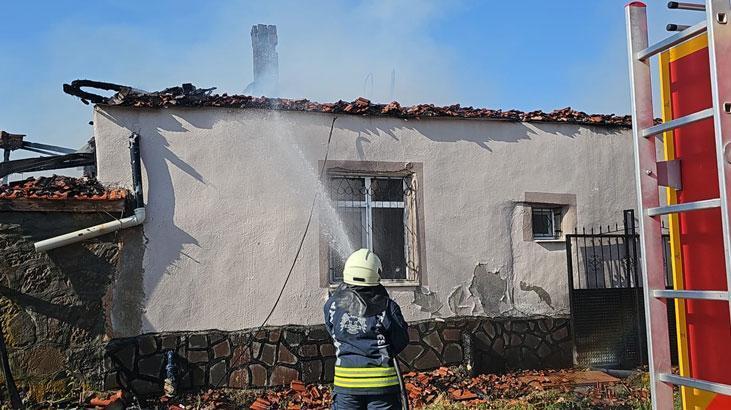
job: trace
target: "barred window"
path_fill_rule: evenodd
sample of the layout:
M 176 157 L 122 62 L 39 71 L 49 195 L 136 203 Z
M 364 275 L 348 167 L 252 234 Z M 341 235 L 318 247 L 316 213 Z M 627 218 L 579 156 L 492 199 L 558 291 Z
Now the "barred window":
M 370 249 L 380 257 L 383 265 L 382 278 L 386 284 L 416 280 L 418 268 L 415 249 L 415 216 L 414 184 L 411 176 L 403 177 L 331 175 L 329 179 L 329 192 L 331 201 L 339 220 L 340 227 L 330 227 L 329 229 L 341 229 L 348 240 L 347 246 L 338 246 L 338 235 L 331 234 L 329 240 L 329 253 L 328 258 L 330 283 L 341 282 L 344 260 L 348 255 L 342 255 L 344 249 L 353 250 L 363 248 Z
M 532 216 L 532 225 L 533 237 L 536 239 L 556 239 L 561 237 L 561 225 L 562 209 L 557 207 L 539 207 L 535 206 L 531 208 Z

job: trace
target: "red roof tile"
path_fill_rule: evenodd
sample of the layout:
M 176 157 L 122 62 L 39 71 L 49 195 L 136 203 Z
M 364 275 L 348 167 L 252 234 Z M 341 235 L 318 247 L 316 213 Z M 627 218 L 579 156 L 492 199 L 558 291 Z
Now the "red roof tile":
M 430 118 L 435 117 L 500 120 L 519 122 L 553 122 L 608 126 L 631 127 L 631 117 L 611 114 L 589 114 L 574 110 L 569 107 L 547 113 L 539 110 L 527 112 L 521 111 L 466 107 L 457 104 L 449 106 L 436 106 L 432 104 L 422 104 L 403 107 L 397 102 L 385 104 L 376 104 L 362 97 L 351 102 L 339 101 L 332 103 L 320 103 L 302 99 L 293 99 L 258 97 L 242 95 L 212 94 L 214 88 L 200 89 L 190 84 L 169 88 L 156 92 L 147 92 L 120 85 L 86 80 L 76 80 L 69 84 L 64 84 L 64 92 L 79 97 L 85 103 L 91 102 L 96 104 L 150 108 L 175 107 L 208 107 L 253 108 L 289 111 L 296 111 L 406 118 Z M 115 96 L 107 97 L 83 91 L 81 87 L 88 87 L 116 91 Z
M 0 199 L 18 199 L 22 198 L 33 199 L 65 200 L 70 199 L 100 201 L 116 201 L 125 199 L 127 195 L 127 189 L 105 187 L 95 179 L 87 178 L 78 178 L 55 175 L 51 177 L 30 178 L 20 181 L 16 181 L 0 186 Z

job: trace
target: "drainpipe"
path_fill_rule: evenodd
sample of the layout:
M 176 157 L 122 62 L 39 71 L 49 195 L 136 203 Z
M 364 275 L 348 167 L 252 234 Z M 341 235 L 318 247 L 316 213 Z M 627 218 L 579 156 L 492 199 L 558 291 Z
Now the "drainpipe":
M 145 221 L 145 211 L 142 188 L 141 163 L 140 157 L 139 134 L 133 133 L 130 137 L 129 142 L 134 194 L 134 214 L 130 216 L 62 235 L 37 242 L 34 245 L 37 252 L 46 251 L 107 234 L 116 231 L 140 225 Z

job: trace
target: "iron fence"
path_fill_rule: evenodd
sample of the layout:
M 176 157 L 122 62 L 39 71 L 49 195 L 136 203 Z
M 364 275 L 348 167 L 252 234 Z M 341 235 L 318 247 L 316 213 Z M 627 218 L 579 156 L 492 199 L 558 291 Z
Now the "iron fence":
M 645 336 L 644 308 L 639 237 L 635 227 L 634 210 L 625 210 L 622 230 L 597 228 L 584 229 L 565 236 L 570 300 L 576 364 L 586 366 L 630 369 L 647 363 Z M 666 287 L 672 287 L 669 235 L 662 236 L 665 259 Z M 673 361 L 677 359 L 675 344 L 675 321 L 669 321 L 673 356 Z M 674 304 L 668 303 L 668 317 L 674 317 Z
M 577 231 L 573 234 L 566 235 L 567 245 L 567 263 L 572 274 L 573 289 L 631 288 L 643 286 L 640 268 L 641 259 L 638 234 L 605 233 L 601 228 L 591 230 L 582 229 L 581 234 Z M 670 246 L 668 234 L 662 234 L 666 287 L 672 287 L 672 268 L 670 262 Z

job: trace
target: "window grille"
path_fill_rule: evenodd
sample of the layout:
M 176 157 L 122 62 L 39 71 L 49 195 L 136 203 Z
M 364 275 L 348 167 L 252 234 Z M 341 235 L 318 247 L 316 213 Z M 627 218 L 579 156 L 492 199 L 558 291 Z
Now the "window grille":
M 561 224 L 562 208 L 532 207 L 532 230 L 534 239 L 558 239 L 561 235 Z
M 330 199 L 352 249 L 366 248 L 371 250 L 379 256 L 383 265 L 382 279 L 386 283 L 410 282 L 417 280 L 418 262 L 416 247 L 416 219 L 415 182 L 412 176 L 402 177 L 331 175 L 328 182 Z M 344 260 L 349 255 L 340 255 L 336 250 L 345 247 L 336 246 L 337 236 L 329 232 L 335 227 L 325 227 L 325 232 L 329 235 L 328 242 L 329 275 L 331 283 L 341 282 Z

